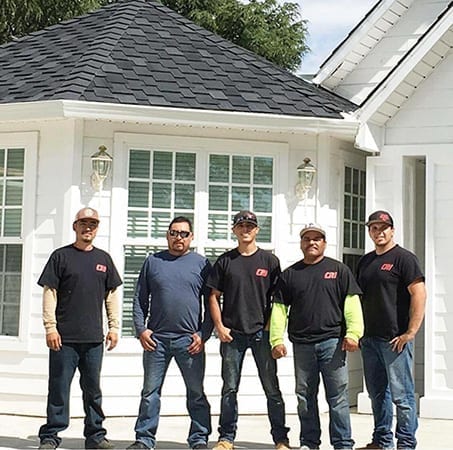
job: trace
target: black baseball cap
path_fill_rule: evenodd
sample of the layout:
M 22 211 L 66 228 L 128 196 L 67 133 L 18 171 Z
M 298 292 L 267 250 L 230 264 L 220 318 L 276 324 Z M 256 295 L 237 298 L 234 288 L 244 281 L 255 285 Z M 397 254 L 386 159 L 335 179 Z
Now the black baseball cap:
M 258 226 L 258 223 L 256 215 L 252 212 L 247 210 L 241 210 L 234 216 L 233 223 L 233 227 L 234 227 L 239 224 L 244 222 L 254 224 L 252 225 Z
M 385 211 L 381 210 L 380 210 L 373 212 L 369 217 L 367 223 L 366 221 L 366 226 L 370 227 L 369 226 L 376 223 L 383 223 L 388 225 L 393 228 L 394 224 L 393 219 L 389 213 Z

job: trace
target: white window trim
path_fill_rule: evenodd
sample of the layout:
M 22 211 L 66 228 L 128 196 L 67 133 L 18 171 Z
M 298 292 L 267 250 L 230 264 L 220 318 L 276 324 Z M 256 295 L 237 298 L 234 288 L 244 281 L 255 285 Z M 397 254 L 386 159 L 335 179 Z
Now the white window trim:
M 30 328 L 32 307 L 31 302 L 35 300 L 34 290 L 36 287 L 36 282 L 30 274 L 35 273 L 33 264 L 34 260 L 33 248 L 35 225 L 36 191 L 37 175 L 38 148 L 39 132 L 18 132 L 16 133 L 0 133 L 0 147 L 13 147 L 25 149 L 24 162 L 23 210 L 22 219 L 22 234 L 20 239 L 13 241 L 22 244 L 22 262 L 21 293 L 19 315 L 19 331 L 18 336 L 0 336 L 0 351 L 27 351 L 30 344 Z M 7 238 L 1 241 L 7 243 Z

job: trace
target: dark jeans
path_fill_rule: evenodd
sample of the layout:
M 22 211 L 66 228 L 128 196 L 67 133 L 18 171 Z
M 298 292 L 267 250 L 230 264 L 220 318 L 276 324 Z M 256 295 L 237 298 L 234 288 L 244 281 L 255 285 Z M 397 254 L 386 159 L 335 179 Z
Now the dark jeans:
M 84 434 L 87 445 L 96 444 L 103 440 L 107 431 L 102 427 L 102 423 L 105 418 L 101 407 L 102 397 L 100 386 L 100 376 L 103 354 L 103 343 L 91 343 L 74 344 L 63 344 L 60 351 L 49 350 L 49 376 L 47 410 L 47 423 L 42 426 L 39 431 L 40 442 L 49 441 L 59 445 L 61 441 L 57 434 L 69 426 L 70 386 L 77 368 L 80 374 L 80 385 L 83 396 L 83 405 L 85 413 Z
M 156 351 L 143 351 L 144 381 L 138 417 L 135 425 L 136 439 L 150 448 L 154 448 L 156 443 L 156 435 L 159 419 L 161 400 L 160 401 L 162 387 L 169 364 L 174 357 L 182 375 L 186 388 L 187 399 L 186 404 L 191 420 L 188 438 L 189 447 L 193 447 L 198 444 L 207 444 L 211 428 L 210 406 L 204 393 L 203 384 L 205 369 L 205 352 L 194 355 L 190 355 L 187 350 L 192 341 L 192 336 L 186 335 L 172 339 L 157 338 L 153 333 L 152 339 L 157 343 Z
M 271 426 L 271 434 L 275 443 L 286 441 L 289 429 L 285 425 L 285 405 L 279 387 L 276 361 L 272 358 L 268 331 L 261 331 L 253 335 L 248 335 L 232 333 L 233 341 L 229 343 L 221 343 L 220 350 L 222 358 L 222 375 L 223 383 L 219 424 L 219 439 L 233 442 L 236 436 L 238 416 L 237 396 L 244 357 L 247 349 L 250 348 L 258 370 L 258 374 L 267 399 L 268 416 Z
M 354 444 L 351 435 L 351 430 L 348 393 L 348 374 L 346 354 L 341 348 L 342 339 L 332 338 L 317 343 L 309 344 L 293 344 L 296 385 L 296 392 L 298 404 L 298 413 L 301 425 L 300 440 L 300 445 L 318 449 L 321 442 L 321 431 L 317 396 L 320 382 L 320 373 L 322 376 L 326 398 L 329 408 L 329 431 L 331 445 L 336 449 L 352 449 Z
M 374 420 L 373 442 L 384 448 L 393 448 L 393 434 L 392 430 L 393 412 L 393 402 L 396 406 L 396 430 L 397 448 L 415 449 L 417 443 L 415 435 L 418 425 L 412 369 L 413 365 L 413 342 L 408 342 L 401 353 L 393 351 L 390 343 L 386 340 L 375 337 L 364 337 L 361 341 L 361 348 L 366 386 L 371 400 Z

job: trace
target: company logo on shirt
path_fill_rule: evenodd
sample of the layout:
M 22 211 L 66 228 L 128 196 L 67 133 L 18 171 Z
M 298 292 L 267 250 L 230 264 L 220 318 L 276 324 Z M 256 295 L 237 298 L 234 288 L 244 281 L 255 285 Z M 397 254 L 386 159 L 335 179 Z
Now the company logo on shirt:
M 336 279 L 338 274 L 338 272 L 334 271 L 336 272 L 325 272 L 324 277 L 324 279 Z
M 107 272 L 107 268 L 106 266 L 101 264 L 97 264 L 96 267 L 96 271 L 105 272 Z
M 391 271 L 393 267 L 393 264 L 389 263 L 385 263 L 381 266 L 380 270 L 385 271 Z
M 263 268 L 258 268 L 256 271 L 256 276 L 261 277 L 267 277 L 268 275 L 268 270 Z

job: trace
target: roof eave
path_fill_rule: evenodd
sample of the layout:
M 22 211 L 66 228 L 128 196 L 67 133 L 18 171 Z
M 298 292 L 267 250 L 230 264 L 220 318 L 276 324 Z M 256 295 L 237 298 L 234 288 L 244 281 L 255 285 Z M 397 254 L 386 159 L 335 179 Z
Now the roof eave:
M 173 125 L 197 128 L 236 129 L 247 131 L 262 131 L 279 133 L 308 134 L 316 134 L 327 133 L 352 141 L 357 132 L 359 124 L 356 118 L 351 115 L 344 114 L 342 119 L 294 116 L 274 114 L 233 112 L 213 110 L 205 110 L 118 104 L 65 100 L 44 101 L 20 103 L 0 104 L 0 122 L 20 122 L 54 120 L 73 118 L 149 124 L 156 125 Z

